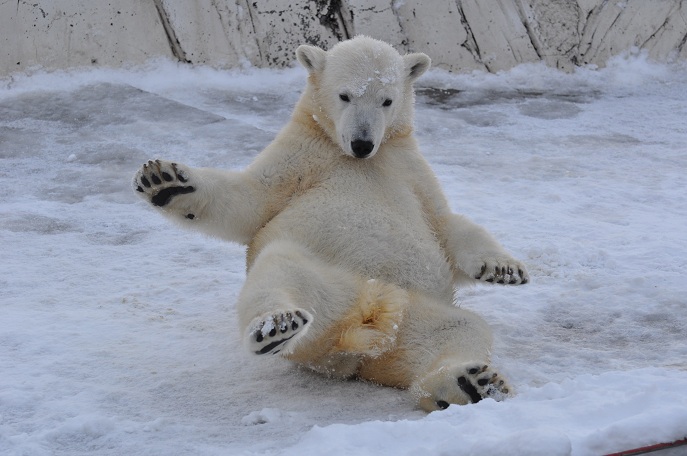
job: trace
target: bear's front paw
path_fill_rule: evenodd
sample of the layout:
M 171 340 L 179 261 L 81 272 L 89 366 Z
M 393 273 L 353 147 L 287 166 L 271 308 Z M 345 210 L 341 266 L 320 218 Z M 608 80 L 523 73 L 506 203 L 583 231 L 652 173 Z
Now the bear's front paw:
M 155 206 L 163 207 L 170 203 L 175 196 L 194 192 L 196 189 L 189 181 L 188 175 L 183 166 L 175 163 L 158 160 L 150 160 L 138 171 L 134 179 L 134 187 L 137 192 Z
M 267 354 L 275 354 L 281 351 L 288 353 L 295 344 L 296 340 L 303 336 L 309 327 L 309 323 L 312 322 L 312 316 L 307 311 L 300 309 L 296 309 L 289 311 L 283 311 L 264 315 L 253 320 L 249 326 L 247 337 L 247 341 L 250 351 L 258 355 Z
M 492 258 L 481 261 L 476 265 L 480 268 L 475 267 L 475 273 L 473 277 L 478 280 L 485 282 L 512 285 L 517 285 L 529 283 L 529 275 L 524 265 L 516 260 L 509 257 Z

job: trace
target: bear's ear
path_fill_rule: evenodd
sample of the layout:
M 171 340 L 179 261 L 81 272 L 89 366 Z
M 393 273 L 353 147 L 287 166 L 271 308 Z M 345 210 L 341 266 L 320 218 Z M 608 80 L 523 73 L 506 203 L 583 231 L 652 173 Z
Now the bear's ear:
M 412 83 L 428 70 L 431 64 L 431 60 L 425 53 L 414 53 L 403 56 L 406 74 L 409 82 Z
M 326 57 L 326 52 L 318 47 L 307 45 L 302 45 L 297 48 L 296 53 L 297 58 L 302 65 L 311 73 L 316 72 L 320 72 L 324 69 Z

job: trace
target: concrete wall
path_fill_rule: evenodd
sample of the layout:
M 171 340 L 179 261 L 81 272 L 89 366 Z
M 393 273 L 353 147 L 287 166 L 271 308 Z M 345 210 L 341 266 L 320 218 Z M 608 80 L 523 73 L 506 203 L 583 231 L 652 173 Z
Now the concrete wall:
M 634 47 L 648 50 L 650 57 L 659 60 L 687 58 L 687 0 L 369 0 L 31 0 L 0 0 L 0 76 L 34 67 L 55 68 L 94 65 L 118 66 L 127 63 L 140 63 L 152 57 L 170 57 L 186 62 L 232 67 L 248 64 L 262 67 L 287 65 L 294 60 L 294 50 L 299 44 L 308 43 L 327 48 L 339 41 L 360 34 L 366 34 L 389 42 L 402 52 L 421 51 L 430 55 L 435 66 L 456 71 L 485 70 L 493 72 L 510 68 L 519 63 L 543 60 L 549 65 L 568 70 L 577 65 L 592 63 L 601 66 L 612 56 Z

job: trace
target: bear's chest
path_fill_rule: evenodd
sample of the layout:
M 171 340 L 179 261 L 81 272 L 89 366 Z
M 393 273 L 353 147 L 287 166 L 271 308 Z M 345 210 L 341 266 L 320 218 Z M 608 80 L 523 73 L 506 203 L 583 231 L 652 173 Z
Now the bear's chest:
M 285 239 L 296 241 L 327 261 L 345 266 L 368 278 L 383 279 L 405 287 L 441 294 L 450 292 L 452 286 L 450 267 L 436 237 L 423 212 L 421 202 L 405 182 L 392 176 L 369 173 L 339 173 L 331 176 L 298 195 L 294 195 L 287 206 L 263 228 L 260 238 L 264 240 Z

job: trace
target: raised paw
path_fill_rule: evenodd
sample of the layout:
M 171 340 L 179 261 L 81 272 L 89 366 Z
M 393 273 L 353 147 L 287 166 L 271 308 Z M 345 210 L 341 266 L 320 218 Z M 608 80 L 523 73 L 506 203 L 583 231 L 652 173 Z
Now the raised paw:
M 256 354 L 260 355 L 267 354 L 275 354 L 282 351 L 288 353 L 295 344 L 295 341 L 304 335 L 312 321 L 312 316 L 307 312 L 301 309 L 296 309 L 291 311 L 285 311 L 264 315 L 253 320 L 249 327 L 247 338 L 247 342 L 251 351 Z
M 163 207 L 170 203 L 175 196 L 194 192 L 196 189 L 189 181 L 189 177 L 183 166 L 170 162 L 158 160 L 150 160 L 144 164 L 134 177 L 134 186 L 135 190 L 155 206 Z
M 486 260 L 482 262 L 479 272 L 475 274 L 474 278 L 484 282 L 511 285 L 517 285 L 529 283 L 529 276 L 525 266 L 515 260 L 508 258 L 498 260 Z
M 486 398 L 491 398 L 499 402 L 512 395 L 512 389 L 504 378 L 486 364 L 472 363 L 468 363 L 457 366 L 451 367 L 443 367 L 430 374 L 412 388 L 418 397 L 420 406 L 428 411 L 438 410 L 447 408 L 451 404 L 457 404 L 464 405 L 470 403 L 476 403 Z

